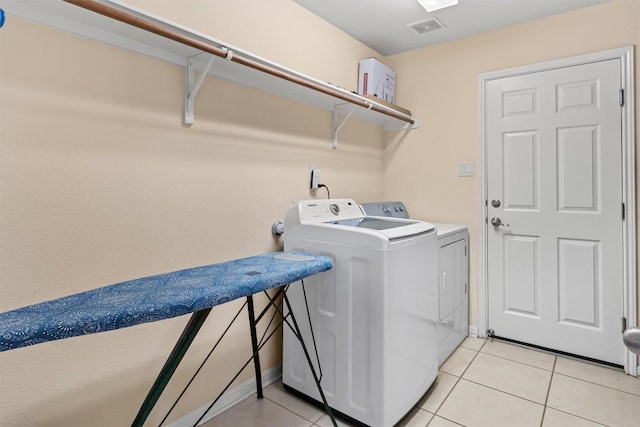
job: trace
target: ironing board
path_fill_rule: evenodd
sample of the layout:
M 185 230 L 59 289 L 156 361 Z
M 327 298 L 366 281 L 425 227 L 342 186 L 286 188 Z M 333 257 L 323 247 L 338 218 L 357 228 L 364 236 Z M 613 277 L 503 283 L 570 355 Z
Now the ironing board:
M 277 287 L 288 307 L 292 322 L 288 322 L 287 316 L 283 319 L 301 339 L 286 293 L 288 285 L 309 276 L 333 268 L 332 260 L 328 257 L 294 252 L 274 252 L 246 258 L 131 280 L 28 306 L 0 314 L 0 352 L 56 340 L 118 329 L 193 313 L 191 318 L 146 398 L 132 426 L 142 426 L 181 360 L 212 308 L 230 301 L 247 297 L 254 360 L 259 399 L 262 395 L 256 326 L 252 295 Z M 317 377 L 316 382 L 325 403 L 325 407 L 335 425 L 335 421 L 326 400 Z M 310 366 L 316 375 L 304 341 L 300 339 Z M 267 295 L 270 305 L 276 307 L 276 298 Z M 268 306 L 259 317 L 265 314 Z

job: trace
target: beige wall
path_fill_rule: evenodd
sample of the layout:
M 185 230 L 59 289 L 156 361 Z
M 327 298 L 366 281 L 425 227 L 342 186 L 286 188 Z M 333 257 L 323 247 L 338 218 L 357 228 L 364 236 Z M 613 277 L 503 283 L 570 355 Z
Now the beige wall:
M 479 215 L 478 75 L 485 72 L 630 45 L 640 45 L 640 0 L 615 0 L 607 3 L 443 44 L 384 58 L 397 72 L 397 98 L 399 104 L 408 106 L 421 120 L 420 128 L 404 134 L 390 134 L 386 135 L 384 186 L 385 198 L 403 200 L 414 217 L 439 222 L 452 222 L 470 225 L 470 324 L 478 325 L 477 273 L 477 254 Z M 476 175 L 471 178 L 457 176 L 457 163 L 468 159 L 474 162 Z M 636 74 L 640 67 L 636 51 Z M 636 115 L 640 111 L 636 101 Z
M 183 71 L 177 66 L 10 17 L 0 32 L 0 312 L 119 281 L 281 249 L 281 242 L 271 237 L 271 222 L 282 218 L 292 201 L 312 197 L 308 189 L 308 165 L 321 167 L 322 181 L 330 187 L 333 197 L 382 198 L 383 132 L 377 127 L 350 120 L 341 132 L 339 150 L 331 150 L 329 113 L 213 78 L 207 79 L 196 99 L 195 126 L 182 127 Z M 0 353 L 0 426 L 128 426 L 189 317 L 185 317 Z M 161 2 L 173 9 L 155 12 L 312 75 L 348 87 L 356 87 L 358 59 L 372 55 L 372 51 L 287 0 L 273 0 L 268 2 L 226 1 L 222 17 L 216 7 L 204 11 L 204 2 Z M 250 355 L 248 329 L 243 314 L 241 323 L 203 371 L 172 419 L 208 402 Z M 239 305 L 230 304 L 216 308 L 166 393 L 174 399 Z M 265 370 L 280 362 L 279 339 L 262 353 Z M 165 411 L 154 411 L 148 425 L 157 425 Z M 163 398 L 158 406 L 167 411 L 170 399 Z M 241 380 L 252 376 L 249 369 Z

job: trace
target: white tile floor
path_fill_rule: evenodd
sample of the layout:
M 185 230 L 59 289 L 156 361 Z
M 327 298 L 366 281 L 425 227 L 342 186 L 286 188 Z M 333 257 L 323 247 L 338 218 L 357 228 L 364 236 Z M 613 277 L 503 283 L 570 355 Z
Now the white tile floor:
M 621 371 L 497 341 L 467 338 L 441 368 L 437 381 L 413 410 L 397 425 L 401 427 L 431 427 L 464 426 L 517 427 L 525 426 L 548 427 L 612 426 L 619 427 L 640 427 L 640 379 L 626 375 Z M 265 387 L 265 399 L 249 398 L 208 422 L 207 427 L 228 426 L 331 427 L 331 421 L 321 410 L 283 391 L 281 381 Z M 338 419 L 339 426 L 351 425 Z

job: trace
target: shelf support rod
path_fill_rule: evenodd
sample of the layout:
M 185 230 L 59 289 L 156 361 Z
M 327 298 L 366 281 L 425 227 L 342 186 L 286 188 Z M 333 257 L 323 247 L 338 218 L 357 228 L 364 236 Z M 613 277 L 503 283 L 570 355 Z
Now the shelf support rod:
M 357 107 L 355 105 L 342 121 L 338 125 L 338 111 L 335 105 L 332 116 L 332 148 L 337 150 L 338 138 L 338 133 L 342 127 L 350 117 Z
M 194 122 L 194 102 L 197 94 L 215 59 L 215 56 L 210 55 L 209 59 L 199 75 L 198 79 L 194 84 L 195 72 L 195 64 L 194 57 L 189 58 L 187 62 L 186 71 L 185 100 L 184 125 L 191 126 Z

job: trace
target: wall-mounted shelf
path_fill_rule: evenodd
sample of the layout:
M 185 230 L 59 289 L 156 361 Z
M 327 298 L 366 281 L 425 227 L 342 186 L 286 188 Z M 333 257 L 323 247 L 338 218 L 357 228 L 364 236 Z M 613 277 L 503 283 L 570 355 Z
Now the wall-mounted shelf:
M 3 7 L 8 14 L 117 46 L 183 66 L 187 71 L 187 82 L 185 90 L 185 124 L 192 124 L 196 106 L 193 102 L 202 79 L 198 75 L 205 69 L 207 75 L 212 75 L 269 92 L 333 112 L 332 136 L 335 149 L 339 128 L 337 115 L 355 118 L 382 126 L 386 130 L 412 129 L 418 126 L 419 119 L 333 85 L 305 75 L 221 41 L 137 9 L 118 0 L 47 0 L 3 0 Z

